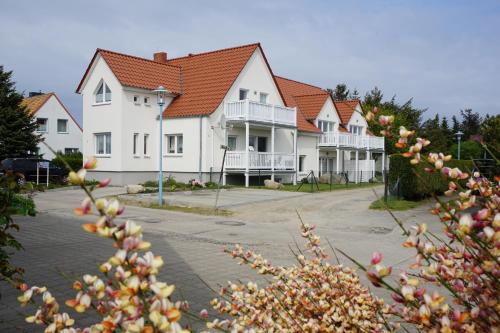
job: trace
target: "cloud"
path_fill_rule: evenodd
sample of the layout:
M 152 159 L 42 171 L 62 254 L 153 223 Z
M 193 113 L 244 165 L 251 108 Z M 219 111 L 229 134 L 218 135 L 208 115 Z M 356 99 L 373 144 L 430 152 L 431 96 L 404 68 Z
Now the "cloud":
M 81 98 L 74 91 L 97 47 L 104 48 L 151 58 L 153 51 L 166 50 L 170 57 L 260 41 L 275 73 L 325 87 L 332 87 L 343 81 L 363 93 L 376 86 L 380 87 L 388 99 L 394 95 L 402 101 L 413 97 L 416 106 L 429 109 L 427 116 L 432 116 L 436 113 L 450 115 L 465 107 L 470 107 L 482 114 L 500 113 L 500 99 L 496 98 L 500 84 L 500 46 L 496 39 L 500 34 L 500 5 L 494 1 L 471 3 L 467 1 L 403 1 L 184 1 L 9 1 L 4 1 L 0 15 L 0 58 L 5 68 L 13 70 L 18 89 L 26 91 L 55 91 L 77 118 L 81 120 Z

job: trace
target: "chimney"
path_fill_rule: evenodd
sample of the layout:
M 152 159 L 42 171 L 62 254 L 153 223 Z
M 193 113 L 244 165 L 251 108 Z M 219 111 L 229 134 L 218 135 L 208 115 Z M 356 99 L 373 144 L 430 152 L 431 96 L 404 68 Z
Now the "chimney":
M 156 52 L 158 53 L 154 53 L 154 61 L 160 63 L 166 63 L 167 61 L 167 53 L 165 52 Z

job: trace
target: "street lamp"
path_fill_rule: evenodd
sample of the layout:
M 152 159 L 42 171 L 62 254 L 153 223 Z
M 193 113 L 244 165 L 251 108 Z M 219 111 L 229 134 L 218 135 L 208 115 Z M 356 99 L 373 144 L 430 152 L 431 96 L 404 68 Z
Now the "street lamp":
M 460 131 L 459 131 L 454 135 L 457 137 L 458 143 L 458 151 L 457 156 L 459 161 L 460 159 L 460 152 L 461 136 L 462 138 L 463 134 L 465 134 Z
M 157 103 L 159 106 L 160 111 L 159 118 L 159 131 L 160 135 L 159 142 L 159 171 L 158 186 L 159 184 L 158 202 L 159 206 L 163 206 L 163 147 L 163 113 L 165 101 L 164 101 L 166 93 L 169 92 L 162 86 L 160 86 L 154 91 L 157 95 Z

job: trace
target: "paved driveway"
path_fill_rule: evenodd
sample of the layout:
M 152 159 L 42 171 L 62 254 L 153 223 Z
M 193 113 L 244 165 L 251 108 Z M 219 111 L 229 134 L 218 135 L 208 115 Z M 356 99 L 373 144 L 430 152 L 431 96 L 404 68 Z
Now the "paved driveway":
M 368 204 L 376 198 L 372 188 L 310 194 L 271 199 L 267 197 L 250 204 L 236 204 L 229 208 L 236 213 L 231 217 L 205 216 L 127 206 L 123 218 L 133 219 L 144 226 L 146 239 L 152 241 L 154 252 L 162 255 L 166 263 L 160 278 L 178 286 L 178 295 L 190 301 L 194 311 L 209 307 L 208 302 L 212 295 L 204 283 L 214 288 L 230 280 L 259 279 L 251 270 L 240 266 L 221 251 L 224 246 L 230 247 L 238 243 L 262 253 L 275 264 L 288 264 L 293 262 L 288 246 L 295 246 L 294 240 L 302 243 L 298 231 L 299 222 L 297 211 L 305 222 L 316 224 L 319 234 L 361 261 L 368 262 L 372 252 L 376 249 L 384 252 L 385 262 L 394 264 L 396 272 L 400 265 L 406 265 L 413 252 L 400 248 L 403 237 L 387 213 L 368 210 Z M 61 276 L 61 271 L 70 276 L 79 276 L 97 271 L 97 264 L 105 260 L 113 251 L 108 241 L 82 232 L 80 224 L 93 220 L 88 217 L 75 217 L 71 212 L 72 208 L 78 206 L 84 195 L 79 190 L 40 193 L 36 198 L 39 214 L 33 218 L 16 218 L 21 227 L 19 238 L 26 250 L 15 255 L 15 262 L 26 268 L 26 279 L 31 284 L 48 285 L 61 303 L 74 295 L 70 287 L 71 283 Z M 0 284 L 2 296 L 0 300 L 0 332 L 17 332 L 29 327 L 18 314 L 17 293 L 4 285 Z M 424 206 L 415 210 L 396 214 L 405 223 L 435 221 L 427 212 Z M 97 196 L 115 195 L 124 192 L 119 188 L 109 188 L 96 191 Z M 275 194 L 271 191 L 260 190 L 257 196 Z M 438 222 L 430 225 L 431 230 L 439 230 Z M 84 321 L 90 321 L 93 317 L 84 317 Z M 380 193 L 383 189 L 377 186 L 376 191 Z

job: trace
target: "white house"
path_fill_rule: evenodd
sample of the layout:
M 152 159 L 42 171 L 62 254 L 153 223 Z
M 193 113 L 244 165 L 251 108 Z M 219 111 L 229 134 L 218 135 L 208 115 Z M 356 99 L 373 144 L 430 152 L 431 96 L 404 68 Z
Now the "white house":
M 319 171 L 319 154 L 331 148 L 318 146 L 323 134 L 317 126 L 322 117 L 338 117 L 334 104 L 329 98 L 324 112 L 318 112 L 316 121 L 307 120 L 300 109 L 302 103 L 290 103 L 297 97 L 292 93 L 285 93 L 279 82 L 285 80 L 274 75 L 259 43 L 170 59 L 165 52 L 155 53 L 153 59 L 146 59 L 100 49 L 96 51 L 77 89 L 83 97 L 83 119 L 85 127 L 83 138 L 83 154 L 96 156 L 99 160 L 96 176 L 111 177 L 115 184 L 135 183 L 157 178 L 159 163 L 159 110 L 153 90 L 161 85 L 168 90 L 162 127 L 164 135 L 162 156 L 164 172 L 183 182 L 195 178 L 216 181 L 220 174 L 224 152 L 222 145 L 228 146 L 223 175 L 224 182 L 250 184 L 257 181 L 258 177 L 276 178 L 285 182 L 295 182 L 299 176 L 299 167 Z M 353 151 L 358 151 L 358 147 L 345 146 Z M 366 132 L 360 131 L 360 137 L 366 138 Z
M 48 144 L 53 149 L 58 152 L 69 153 L 81 151 L 82 147 L 82 129 L 54 92 L 45 94 L 39 93 L 30 93 L 28 97 L 23 100 L 23 104 L 27 107 L 30 113 L 35 115 L 38 126 L 37 132 L 41 134 L 44 142 Z M 53 153 L 41 142 L 38 146 L 38 152 L 44 159 L 51 159 L 55 157 Z

